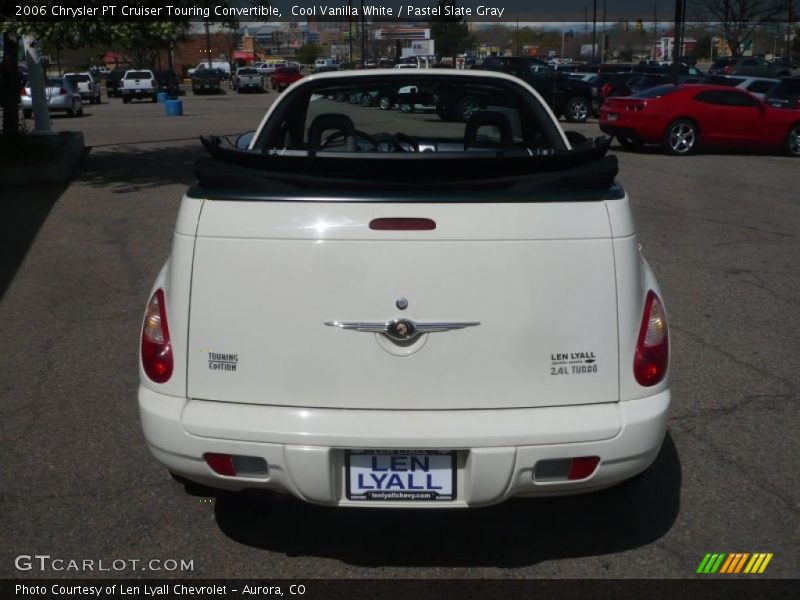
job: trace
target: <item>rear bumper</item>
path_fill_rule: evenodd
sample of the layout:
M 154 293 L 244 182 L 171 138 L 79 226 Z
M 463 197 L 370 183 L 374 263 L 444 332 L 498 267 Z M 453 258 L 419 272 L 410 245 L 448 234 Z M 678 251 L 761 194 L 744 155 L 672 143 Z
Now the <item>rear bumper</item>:
M 457 498 L 454 502 L 378 503 L 381 507 L 463 507 L 495 504 L 514 496 L 547 496 L 588 492 L 613 485 L 644 471 L 656 458 L 665 435 L 670 389 L 644 399 L 605 404 L 527 409 L 434 411 L 344 410 L 262 406 L 194 400 L 160 394 L 139 386 L 139 405 L 144 435 L 152 455 L 169 470 L 204 485 L 229 490 L 257 488 L 288 492 L 303 500 L 317 504 L 367 506 L 377 504 L 349 501 L 345 493 L 345 449 L 454 449 L 458 451 Z M 534 481 L 533 468 L 539 460 L 571 458 L 580 456 L 598 456 L 602 462 L 590 477 L 577 481 Z M 221 476 L 214 473 L 201 458 L 208 452 L 262 457 L 269 464 L 269 475 L 263 478 Z

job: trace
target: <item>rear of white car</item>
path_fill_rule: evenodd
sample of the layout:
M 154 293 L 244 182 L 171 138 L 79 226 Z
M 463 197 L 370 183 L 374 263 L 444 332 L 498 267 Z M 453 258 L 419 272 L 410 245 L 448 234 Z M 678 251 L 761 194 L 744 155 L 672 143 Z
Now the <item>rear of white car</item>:
M 153 103 L 157 102 L 157 93 L 158 87 L 154 73 L 150 70 L 127 70 L 120 82 L 120 93 L 125 104 L 129 103 L 133 100 L 149 99 Z
M 604 488 L 641 472 L 656 458 L 664 435 L 669 401 L 667 320 L 654 277 L 639 252 L 627 197 L 617 185 L 599 193 L 583 190 L 545 194 L 471 190 L 461 182 L 450 189 L 352 191 L 264 193 L 221 189 L 210 179 L 183 199 L 170 258 L 155 283 L 145 319 L 141 348 L 139 401 L 145 437 L 155 457 L 175 473 L 209 486 L 228 489 L 261 488 L 291 493 L 306 501 L 327 505 L 461 507 L 493 504 L 513 496 L 567 494 Z M 534 92 L 510 76 L 479 77 L 533 98 L 555 156 L 571 152 L 553 116 Z M 271 135 L 269 114 L 253 145 Z M 424 81 L 449 86 L 452 76 L 439 74 Z M 326 75 L 309 79 L 312 86 L 340 80 Z M 335 106 L 322 91 L 310 98 Z M 321 151 L 311 166 L 330 160 Z M 409 76 L 395 70 L 390 82 Z M 312 143 L 303 158 L 313 159 Z
M 86 72 L 80 73 L 65 73 L 64 78 L 73 82 L 83 101 L 86 100 L 93 104 L 99 104 L 101 100 L 101 96 L 99 84 L 95 80 L 91 73 Z

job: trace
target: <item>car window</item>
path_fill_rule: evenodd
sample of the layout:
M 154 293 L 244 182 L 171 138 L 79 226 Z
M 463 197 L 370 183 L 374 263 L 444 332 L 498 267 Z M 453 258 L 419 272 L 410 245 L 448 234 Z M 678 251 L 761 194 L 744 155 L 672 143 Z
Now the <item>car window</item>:
M 724 103 L 729 106 L 740 107 L 758 107 L 759 103 L 757 99 L 746 93 L 740 93 L 732 91 L 722 92 Z
M 253 75 L 258 74 L 257 70 L 253 68 L 240 68 L 237 72 L 238 74 L 243 75 Z
M 130 71 L 125 74 L 125 79 L 143 79 L 152 78 L 152 74 L 148 71 Z
M 764 81 L 755 81 L 747 88 L 749 92 L 758 93 L 765 93 L 771 89 L 776 85 L 776 82 Z
M 671 94 L 677 91 L 680 89 L 673 85 L 664 85 L 651 88 L 638 93 L 631 96 L 631 98 L 651 99 L 658 98 Z
M 710 76 L 703 79 L 702 83 L 714 85 L 719 85 L 731 87 L 735 87 L 745 81 L 745 79 L 741 78 L 722 76 Z
M 771 98 L 793 98 L 800 95 L 800 79 L 796 79 L 792 80 L 784 80 L 779 83 L 773 88 L 770 91 L 768 95 Z
M 283 133 L 267 133 L 269 140 L 266 147 L 287 150 L 327 152 L 402 152 L 456 152 L 460 153 L 479 149 L 532 151 L 553 148 L 558 131 L 538 100 L 522 88 L 507 82 L 491 83 L 488 78 L 464 78 L 420 76 L 406 70 L 403 77 L 356 78 L 317 82 L 306 86 L 285 103 L 287 115 L 282 121 Z
M 71 81 L 80 82 L 87 82 L 91 81 L 90 75 L 82 74 L 76 74 L 74 75 L 66 75 L 65 78 Z

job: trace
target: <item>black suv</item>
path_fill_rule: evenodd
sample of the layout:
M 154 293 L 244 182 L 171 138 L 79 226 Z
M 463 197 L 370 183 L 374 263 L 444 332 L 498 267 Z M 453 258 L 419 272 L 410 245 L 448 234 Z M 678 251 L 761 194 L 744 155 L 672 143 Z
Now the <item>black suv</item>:
M 533 87 L 549 105 L 557 117 L 564 116 L 568 122 L 585 122 L 590 113 L 592 105 L 592 85 L 571 77 L 565 73 L 553 69 L 542 60 L 530 57 L 487 57 L 478 68 L 484 70 L 499 71 L 515 75 Z

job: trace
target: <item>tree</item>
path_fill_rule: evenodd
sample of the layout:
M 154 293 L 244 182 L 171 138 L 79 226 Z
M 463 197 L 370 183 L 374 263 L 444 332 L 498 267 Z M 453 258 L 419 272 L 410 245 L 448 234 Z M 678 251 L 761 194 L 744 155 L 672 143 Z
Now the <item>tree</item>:
M 321 47 L 316 44 L 306 44 L 297 50 L 296 55 L 300 64 L 314 64 L 316 60 L 320 55 L 322 51 Z
M 434 41 L 437 60 L 441 61 L 441 57 L 452 57 L 454 66 L 456 56 L 466 51 L 471 44 L 471 38 L 467 24 L 462 16 L 440 16 L 435 18 L 430 22 L 431 30 L 431 36 Z M 439 0 L 438 5 L 440 15 L 444 15 L 447 7 L 451 7 L 450 14 L 455 13 L 456 0 Z
M 744 46 L 751 42 L 757 30 L 765 23 L 785 16 L 787 8 L 787 0 L 698 0 L 697 7 L 701 19 L 707 22 L 717 33 L 725 38 L 732 55 L 740 54 Z

